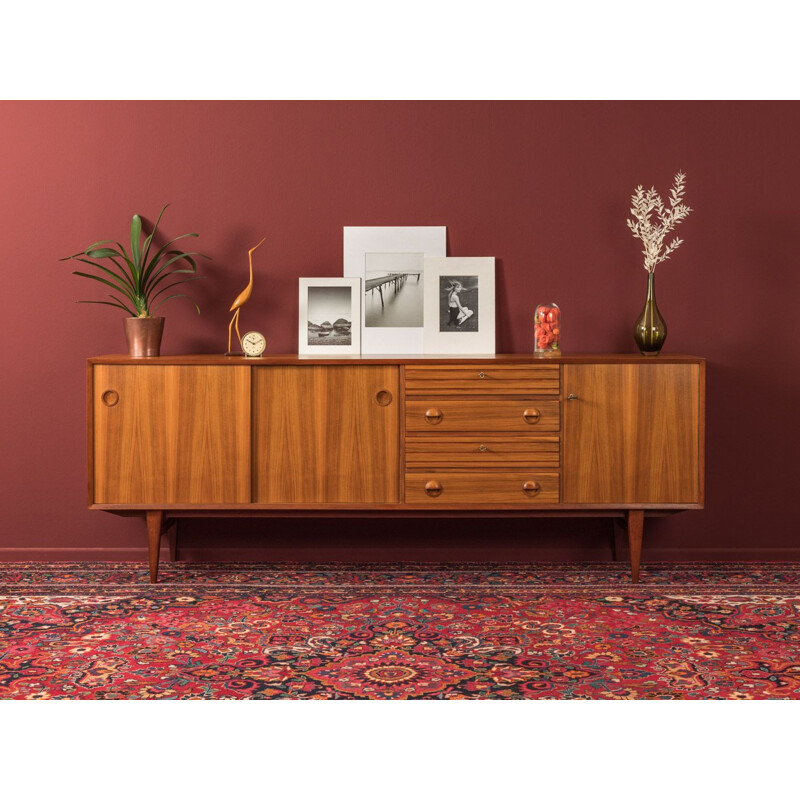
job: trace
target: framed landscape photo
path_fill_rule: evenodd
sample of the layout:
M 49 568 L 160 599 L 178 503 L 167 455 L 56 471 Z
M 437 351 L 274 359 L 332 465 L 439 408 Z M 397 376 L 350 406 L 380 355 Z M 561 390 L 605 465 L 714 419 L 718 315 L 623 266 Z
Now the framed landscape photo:
M 495 259 L 491 257 L 452 257 L 448 258 L 426 258 L 424 264 L 424 354 L 438 354 L 486 355 L 495 353 Z
M 302 355 L 313 355 L 319 357 L 349 355 L 360 355 L 361 335 L 361 278 L 299 278 L 299 308 L 298 353 Z
M 421 354 L 423 350 L 423 333 L 424 263 L 427 256 L 445 257 L 446 253 L 446 226 L 420 226 L 416 227 L 343 227 L 344 258 L 344 276 L 362 278 L 362 352 L 366 354 Z

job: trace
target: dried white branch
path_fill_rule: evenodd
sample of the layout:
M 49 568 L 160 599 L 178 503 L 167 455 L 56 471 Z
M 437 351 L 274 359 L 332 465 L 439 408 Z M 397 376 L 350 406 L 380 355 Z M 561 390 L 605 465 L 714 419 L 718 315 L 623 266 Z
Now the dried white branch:
M 685 191 L 685 174 L 679 171 L 676 175 L 669 197 L 669 207 L 665 206 L 663 200 L 653 187 L 645 191 L 641 185 L 637 186 L 631 198 L 630 212 L 633 218 L 625 220 L 634 237 L 643 241 L 644 268 L 650 272 L 654 272 L 657 265 L 667 259 L 684 242 L 677 237 L 664 248 L 664 238 L 691 213 L 692 209 L 682 202 Z M 654 224 L 650 219 L 654 211 L 658 221 Z

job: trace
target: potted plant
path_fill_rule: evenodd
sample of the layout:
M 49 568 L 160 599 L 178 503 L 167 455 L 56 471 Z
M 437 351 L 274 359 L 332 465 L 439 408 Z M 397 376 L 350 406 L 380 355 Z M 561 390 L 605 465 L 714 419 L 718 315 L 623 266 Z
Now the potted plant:
M 174 287 L 199 279 L 195 257 L 210 258 L 200 253 L 182 251 L 171 247 L 175 242 L 185 237 L 197 237 L 198 233 L 189 233 L 173 238 L 151 255 L 153 240 L 164 212 L 170 204 L 166 204 L 161 210 L 152 232 L 142 241 L 142 219 L 137 213 L 132 216 L 130 232 L 130 253 L 118 242 L 107 240 L 98 241 L 83 251 L 60 260 L 74 260 L 90 265 L 98 274 L 74 270 L 73 274 L 100 282 L 113 290 L 109 300 L 81 300 L 76 302 L 111 305 L 128 313 L 124 321 L 125 331 L 130 356 L 159 356 L 164 318 L 152 315 L 165 301 L 177 297 L 189 297 L 183 293 L 164 294 Z M 192 301 L 199 315 L 201 309 Z

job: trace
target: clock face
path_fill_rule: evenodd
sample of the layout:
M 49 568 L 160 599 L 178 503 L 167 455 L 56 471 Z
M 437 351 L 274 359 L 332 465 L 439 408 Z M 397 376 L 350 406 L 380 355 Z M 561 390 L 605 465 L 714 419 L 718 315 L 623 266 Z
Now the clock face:
M 255 357 L 262 355 L 266 347 L 266 339 L 260 332 L 252 331 L 245 334 L 242 338 L 241 342 L 242 350 L 246 356 Z

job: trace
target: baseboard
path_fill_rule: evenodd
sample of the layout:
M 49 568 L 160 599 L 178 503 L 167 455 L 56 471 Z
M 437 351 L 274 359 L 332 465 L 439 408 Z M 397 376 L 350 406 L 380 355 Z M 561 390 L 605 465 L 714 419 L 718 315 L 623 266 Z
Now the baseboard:
M 681 548 L 667 549 L 649 548 L 643 547 L 642 560 L 648 559 L 652 561 L 778 561 L 793 561 L 800 560 L 800 548 L 796 547 L 782 548 L 707 548 L 687 549 Z M 628 556 L 627 551 L 622 554 L 624 559 Z
M 148 561 L 148 551 L 146 547 L 61 548 L 18 548 L 0 547 L 0 562 L 39 561 L 43 562 L 48 561 Z M 169 560 L 169 547 L 162 546 L 160 550 L 160 559 Z
M 452 548 L 442 547 L 422 548 L 417 546 L 405 549 L 396 547 L 325 547 L 303 548 L 277 547 L 188 547 L 179 548 L 179 560 L 186 562 L 252 561 L 257 562 L 297 561 L 303 562 L 350 561 L 356 562 L 421 561 L 554 561 L 570 562 L 611 560 L 610 554 L 594 548 L 590 550 L 577 547 L 541 548 L 500 547 Z M 720 561 L 740 562 L 755 561 L 800 561 L 800 548 L 696 548 L 650 549 L 645 547 L 641 562 Z M 60 548 L 18 548 L 0 547 L 0 562 L 42 561 L 147 561 L 148 553 L 146 547 Z M 169 549 L 165 545 L 161 550 L 161 560 L 169 561 Z M 617 554 L 620 561 L 627 561 L 628 554 L 624 551 Z
M 214 547 L 180 547 L 179 560 L 192 562 L 213 561 L 391 561 L 552 561 L 559 562 L 612 561 L 611 551 L 598 548 L 562 547 L 521 547 L 512 545 L 504 547 L 410 547 L 325 547 L 303 548 L 279 547 L 272 548 Z M 674 561 L 800 561 L 800 548 L 746 548 L 644 549 L 641 562 Z M 627 548 L 619 554 L 619 561 L 628 562 L 629 555 Z

